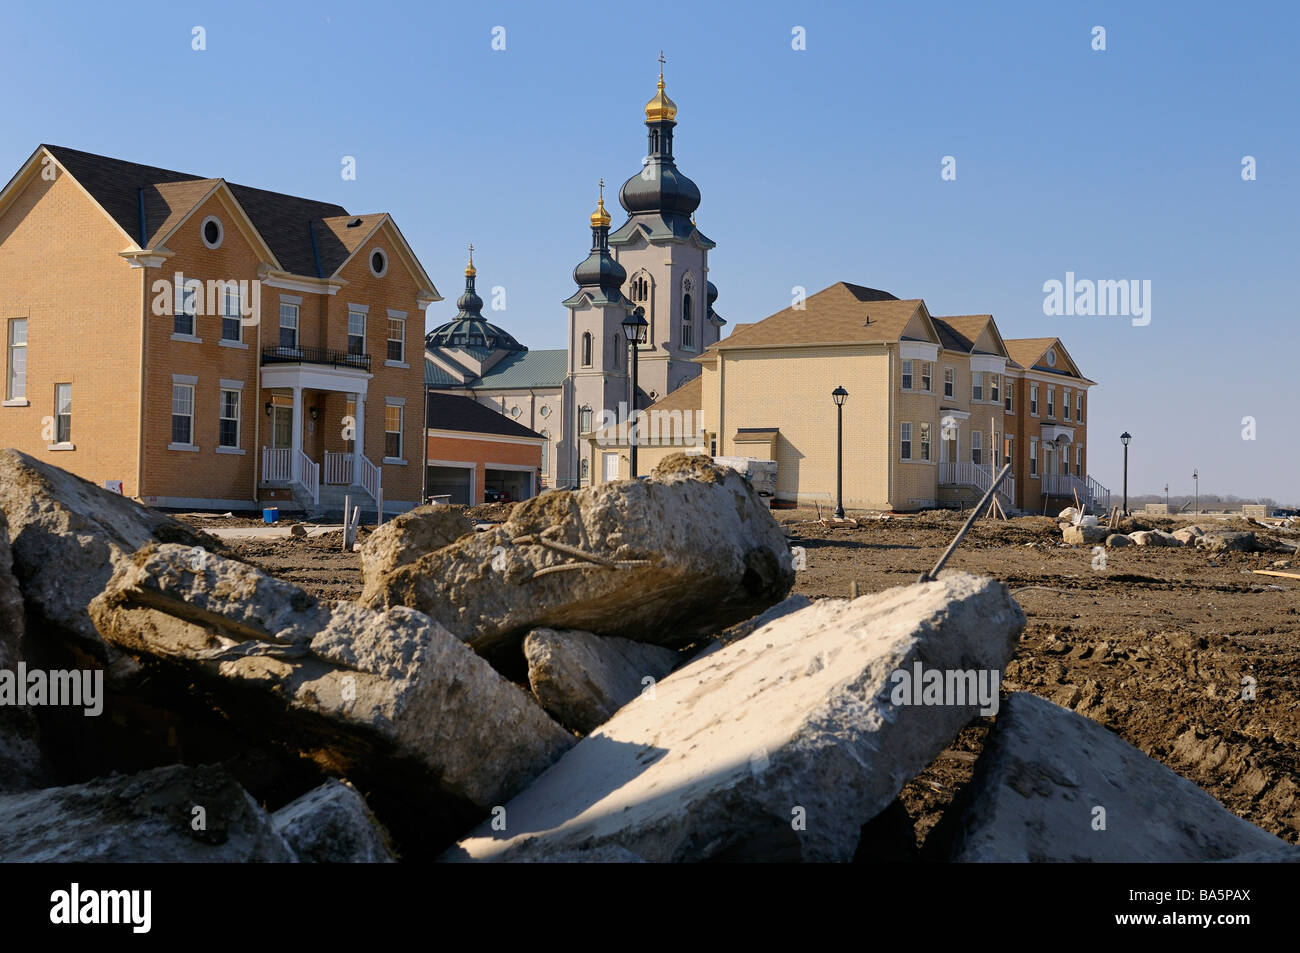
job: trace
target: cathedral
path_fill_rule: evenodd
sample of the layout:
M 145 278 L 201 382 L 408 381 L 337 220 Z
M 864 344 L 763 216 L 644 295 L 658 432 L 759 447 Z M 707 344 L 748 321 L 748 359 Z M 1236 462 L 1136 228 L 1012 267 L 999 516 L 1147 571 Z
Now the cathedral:
M 483 301 L 475 290 L 476 272 L 471 254 L 456 316 L 426 336 L 426 386 L 432 393 L 459 394 L 492 407 L 545 438 L 541 465 L 542 487 L 576 487 L 590 484 L 595 463 L 583 449 L 603 410 L 619 413 L 620 408 L 645 408 L 698 375 L 702 369 L 692 360 L 719 340 L 724 322 L 713 307 L 718 291 L 708 279 L 708 253 L 715 245 L 695 225 L 694 214 L 702 199 L 697 185 L 677 169 L 672 148 L 678 106 L 666 94 L 661 64 L 657 92 L 645 107 L 648 147 L 641 169 L 624 183 L 618 197 L 628 219 L 615 230 L 601 190 L 595 211 L 590 214 L 591 246 L 588 256 L 572 271 L 577 290 L 562 302 L 568 313 L 567 349 L 534 352 L 482 316 Z M 630 350 L 621 323 L 639 308 L 647 324 L 646 339 L 638 348 L 637 394 L 631 395 Z

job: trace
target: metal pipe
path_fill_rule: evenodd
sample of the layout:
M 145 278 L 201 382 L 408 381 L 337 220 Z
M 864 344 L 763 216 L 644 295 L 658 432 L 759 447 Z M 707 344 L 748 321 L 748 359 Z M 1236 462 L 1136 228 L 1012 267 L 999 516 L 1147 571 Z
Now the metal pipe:
M 1003 469 L 996 476 L 980 501 L 972 510 L 965 523 L 939 559 L 932 570 L 921 574 L 918 581 L 923 583 L 933 581 L 944 565 L 973 525 L 978 516 L 990 502 L 1001 482 L 1011 469 L 1011 465 L 1004 465 Z

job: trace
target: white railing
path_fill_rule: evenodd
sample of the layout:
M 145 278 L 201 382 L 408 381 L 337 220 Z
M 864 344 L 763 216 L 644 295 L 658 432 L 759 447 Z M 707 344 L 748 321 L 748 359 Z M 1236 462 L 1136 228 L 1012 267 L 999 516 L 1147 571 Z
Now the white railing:
M 354 453 L 336 453 L 325 451 L 325 483 L 331 485 L 351 485 L 353 480 L 353 469 Z
M 292 477 L 292 450 L 287 448 L 276 449 L 276 448 L 263 447 L 262 458 L 262 481 L 267 482 L 289 482 Z
M 311 496 L 313 505 L 319 505 L 320 465 L 311 460 L 304 452 L 297 451 L 298 471 L 298 481 Z
M 365 455 L 359 457 L 361 473 L 359 483 L 372 498 L 379 502 L 382 491 L 382 473 L 381 468 L 376 466 Z
M 1100 510 L 1109 511 L 1110 507 L 1110 493 L 1109 489 L 1102 485 L 1089 475 L 1086 480 L 1087 487 L 1094 506 Z
M 1080 502 L 1096 510 L 1105 511 L 1109 509 L 1110 501 L 1110 491 L 1090 476 L 1082 479 L 1070 473 L 1044 475 L 1042 479 L 1042 491 L 1047 495 L 1073 498 L 1077 492 Z
M 941 462 L 939 466 L 939 485 L 964 485 L 977 487 L 981 492 L 987 492 L 995 476 L 991 467 L 967 461 Z M 999 486 L 998 493 L 1011 503 L 1015 501 L 1015 482 L 1012 474 L 1008 474 Z

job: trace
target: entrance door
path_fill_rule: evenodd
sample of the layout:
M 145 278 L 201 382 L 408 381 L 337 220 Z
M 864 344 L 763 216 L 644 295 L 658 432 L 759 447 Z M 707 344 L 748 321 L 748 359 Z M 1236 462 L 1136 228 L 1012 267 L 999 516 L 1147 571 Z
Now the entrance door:
M 272 409 L 271 445 L 275 449 L 289 449 L 292 444 L 292 429 L 293 411 L 292 406 L 285 406 L 275 405 Z
M 614 481 L 619 479 L 619 454 L 616 452 L 607 452 L 602 454 L 603 464 L 603 480 L 606 482 Z

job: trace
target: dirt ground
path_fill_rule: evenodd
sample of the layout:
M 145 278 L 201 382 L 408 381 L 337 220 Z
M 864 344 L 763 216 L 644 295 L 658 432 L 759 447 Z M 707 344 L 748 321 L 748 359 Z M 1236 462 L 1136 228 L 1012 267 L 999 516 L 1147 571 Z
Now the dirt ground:
M 1104 568 L 1095 568 L 1092 547 L 1063 546 L 1055 518 L 1024 517 L 1005 522 L 980 520 L 957 550 L 947 567 L 993 576 L 1011 588 L 1029 620 L 1017 653 L 1005 672 L 1003 691 L 1029 690 L 1093 719 L 1210 793 L 1235 813 L 1290 842 L 1300 844 L 1300 581 L 1252 574 L 1251 569 L 1300 570 L 1300 560 L 1285 552 L 1210 553 L 1190 548 L 1125 547 L 1106 552 Z M 804 547 L 807 568 L 798 573 L 795 591 L 811 598 L 848 597 L 854 581 L 862 594 L 909 583 L 934 564 L 963 521 L 957 513 L 938 512 L 863 521 L 856 527 L 823 527 L 809 510 L 773 511 L 796 545 Z M 332 533 L 323 537 L 232 542 L 233 553 L 326 599 L 352 599 L 361 591 L 358 555 L 340 552 L 341 537 Z M 928 769 L 907 785 L 899 798 L 915 828 L 918 849 L 969 778 L 992 719 L 979 718 Z M 1177 527 L 1171 521 L 1154 519 L 1129 521 L 1122 529 Z M 1254 678 L 1255 699 L 1243 699 L 1242 682 Z M 1239 520 L 1212 528 L 1262 530 Z M 507 507 L 501 507 L 474 517 L 500 520 Z M 922 857 L 936 857 L 934 842 Z

